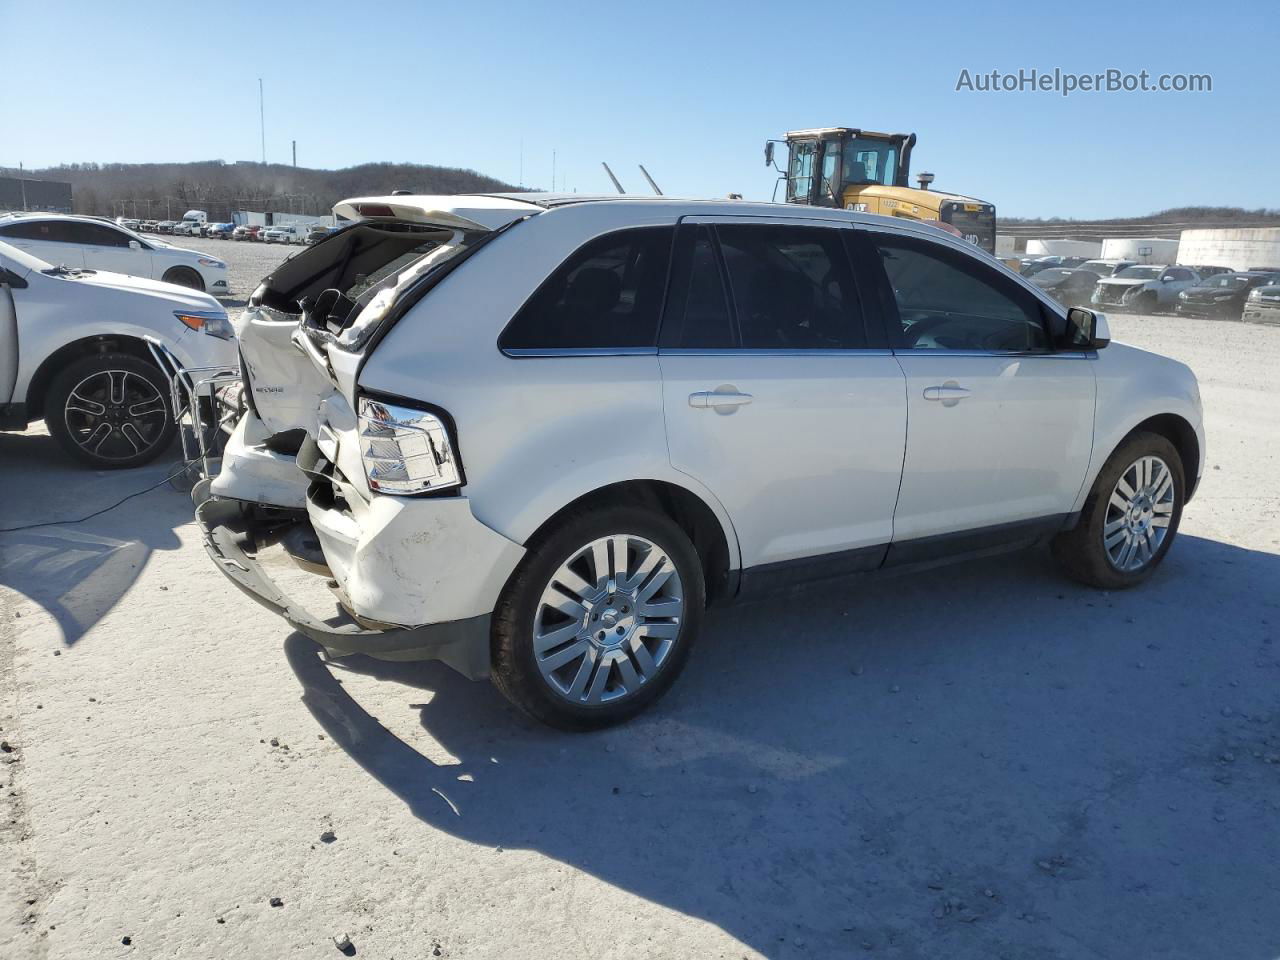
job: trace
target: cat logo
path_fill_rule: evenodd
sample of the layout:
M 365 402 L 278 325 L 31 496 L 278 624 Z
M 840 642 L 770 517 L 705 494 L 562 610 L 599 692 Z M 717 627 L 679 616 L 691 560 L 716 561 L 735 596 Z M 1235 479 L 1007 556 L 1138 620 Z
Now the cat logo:
M 864 213 L 868 212 L 868 204 L 861 202 L 857 202 L 855 203 L 850 203 L 846 205 L 846 209 L 850 211 Z

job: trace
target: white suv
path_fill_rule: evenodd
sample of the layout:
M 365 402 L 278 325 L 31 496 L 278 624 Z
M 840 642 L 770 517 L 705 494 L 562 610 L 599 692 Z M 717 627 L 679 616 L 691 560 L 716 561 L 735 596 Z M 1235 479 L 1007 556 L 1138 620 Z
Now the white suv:
M 0 215 L 0 239 L 48 263 L 76 268 L 87 268 L 159 280 L 226 297 L 231 292 L 226 262 L 201 252 L 177 247 L 153 236 L 145 238 L 112 222 L 92 217 L 30 213 Z
M 234 371 L 238 365 L 234 331 L 224 309 L 208 294 L 157 281 L 63 265 L 54 266 L 0 240 L 0 429 L 25 429 L 31 421 L 43 418 L 52 436 L 78 461 L 99 468 L 133 467 L 154 459 L 168 447 L 175 434 L 167 379 L 152 359 L 146 340 L 159 340 L 187 367 L 218 367 Z
M 708 605 L 838 577 L 989 553 L 1049 539 L 1066 573 L 1106 589 L 1132 586 L 1148 576 L 1168 551 L 1201 471 L 1204 446 L 1197 381 L 1185 365 L 1125 346 L 1109 346 L 1104 316 L 1062 307 L 970 245 L 925 225 L 835 210 L 673 199 L 397 196 L 346 201 L 335 212 L 352 223 L 285 263 L 258 288 L 237 324 L 252 409 L 230 441 L 221 475 L 196 487 L 197 516 L 219 570 L 332 652 L 441 659 L 472 677 L 489 676 L 524 711 L 554 725 L 581 730 L 624 720 L 662 694 L 685 664 Z M 269 580 L 254 552 L 275 541 L 335 583 L 346 620 L 308 614 Z

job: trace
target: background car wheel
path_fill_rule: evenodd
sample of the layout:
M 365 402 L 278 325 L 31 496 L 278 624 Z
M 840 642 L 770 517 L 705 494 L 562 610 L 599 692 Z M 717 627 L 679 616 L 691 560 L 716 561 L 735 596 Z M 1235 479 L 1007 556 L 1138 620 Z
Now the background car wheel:
M 188 267 L 174 267 L 165 272 L 162 278 L 164 282 L 170 283 L 204 292 L 205 286 L 203 279 L 197 271 Z
M 171 444 L 177 430 L 172 418 L 168 381 L 155 366 L 129 354 L 101 354 L 79 359 L 60 372 L 52 381 L 44 400 L 44 417 L 51 434 L 71 456 L 85 464 L 101 469 L 127 468 L 151 462 Z
M 1180 523 L 1185 494 L 1185 481 L 1181 457 L 1171 442 L 1158 434 L 1143 432 L 1130 437 L 1112 455 L 1098 475 L 1075 529 L 1059 534 L 1052 543 L 1052 552 L 1063 571 L 1074 579 L 1104 589 L 1124 589 L 1147 579 L 1169 551 Z
M 496 686 L 511 702 L 532 717 L 564 730 L 589 730 L 626 721 L 665 693 L 684 666 L 699 630 L 706 602 L 702 565 L 688 536 L 665 515 L 636 506 L 619 506 L 570 514 L 555 530 L 530 545 L 529 552 L 505 588 L 495 611 L 492 635 L 492 675 Z
M 1137 297 L 1132 308 L 1138 313 L 1150 315 L 1156 313 L 1158 308 L 1158 299 L 1156 294 L 1152 292 L 1145 292 Z

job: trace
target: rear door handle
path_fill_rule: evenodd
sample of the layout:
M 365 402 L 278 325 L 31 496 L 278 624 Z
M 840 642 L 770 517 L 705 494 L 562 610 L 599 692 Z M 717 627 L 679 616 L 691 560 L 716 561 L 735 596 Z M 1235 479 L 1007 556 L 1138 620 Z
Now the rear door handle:
M 749 393 L 704 391 L 692 393 L 689 397 L 689 406 L 700 409 L 719 408 L 730 408 L 749 404 L 753 398 Z
M 970 395 L 970 391 L 953 382 L 941 385 L 926 387 L 923 392 L 924 399 L 931 401 L 941 401 L 944 406 L 953 406 Z

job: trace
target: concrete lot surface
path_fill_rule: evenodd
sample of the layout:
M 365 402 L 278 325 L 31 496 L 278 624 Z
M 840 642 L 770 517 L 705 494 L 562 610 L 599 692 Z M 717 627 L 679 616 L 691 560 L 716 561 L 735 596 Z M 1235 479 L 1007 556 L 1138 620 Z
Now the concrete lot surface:
M 1149 584 L 1130 593 L 1099 593 L 1061 580 L 1042 551 L 715 612 L 685 675 L 659 707 L 624 728 L 586 736 L 555 733 L 519 718 L 488 684 L 471 684 L 439 665 L 388 665 L 360 658 L 331 662 L 215 572 L 199 544 L 185 495 L 161 488 L 87 522 L 0 534 L 0 855 L 0 958 L 326 958 L 349 936 L 349 955 L 372 958 L 680 957 L 1117 958 L 1271 960 L 1280 955 L 1280 642 L 1280 329 L 1169 318 L 1115 317 L 1116 338 L 1187 360 L 1200 375 L 1210 437 L 1206 476 L 1166 564 Z M 164 477 L 166 464 L 106 476 L 71 466 L 41 429 L 0 437 L 0 527 L 82 516 Z

